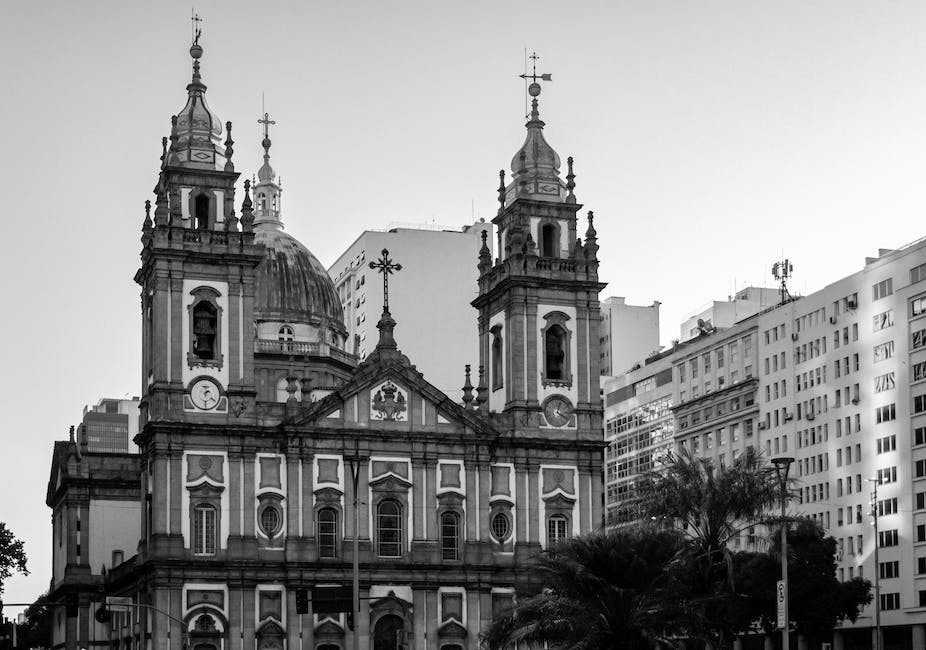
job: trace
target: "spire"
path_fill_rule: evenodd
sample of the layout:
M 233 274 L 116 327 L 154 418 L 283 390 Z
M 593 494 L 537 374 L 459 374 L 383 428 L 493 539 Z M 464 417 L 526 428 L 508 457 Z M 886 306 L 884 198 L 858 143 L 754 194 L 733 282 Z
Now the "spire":
M 482 244 L 479 253 L 479 257 L 478 268 L 481 275 L 487 272 L 492 266 L 492 262 L 491 251 L 487 245 L 488 231 L 484 229 L 481 234 Z
M 552 81 L 552 74 L 537 74 L 536 67 L 537 54 L 531 56 L 534 62 L 533 73 L 519 76 L 532 80 L 528 87 L 528 93 L 531 98 L 531 108 L 526 125 L 527 135 L 524 143 L 512 159 L 511 167 L 513 172 L 512 181 L 505 192 L 508 202 L 519 196 L 537 200 L 560 202 L 566 201 L 566 187 L 559 176 L 560 158 L 556 152 L 546 141 L 543 134 L 544 123 L 540 118 L 538 98 L 541 92 L 541 86 L 537 80 Z
M 263 163 L 257 174 L 257 181 L 254 187 L 254 196 L 256 204 L 254 225 L 257 230 L 279 229 L 283 227 L 281 219 L 281 198 L 282 188 L 276 181 L 276 173 L 270 164 L 270 153 L 271 141 L 269 137 L 269 126 L 276 123 L 265 111 L 263 117 L 256 121 L 263 126 L 263 137 L 261 144 L 264 150 Z
M 474 399 L 473 388 L 471 381 L 471 368 L 470 364 L 465 364 L 465 381 L 462 390 L 463 394 L 462 399 L 465 410 L 474 410 L 472 403 Z
M 244 183 L 245 195 L 242 204 L 240 221 L 242 232 L 252 232 L 252 228 L 254 220 L 252 205 L 252 201 L 250 195 L 250 188 L 251 184 L 250 180 L 245 179 Z
M 188 93 L 187 103 L 177 115 L 171 131 L 171 155 L 168 164 L 197 169 L 205 169 L 227 171 L 225 163 L 230 163 L 230 153 L 220 140 L 223 130 L 221 120 L 208 106 L 205 100 L 206 85 L 202 81 L 200 62 L 204 52 L 203 48 L 199 43 L 201 31 L 197 24 L 202 21 L 198 16 L 194 16 L 194 39 L 189 51 L 192 59 L 192 78 L 186 89 Z

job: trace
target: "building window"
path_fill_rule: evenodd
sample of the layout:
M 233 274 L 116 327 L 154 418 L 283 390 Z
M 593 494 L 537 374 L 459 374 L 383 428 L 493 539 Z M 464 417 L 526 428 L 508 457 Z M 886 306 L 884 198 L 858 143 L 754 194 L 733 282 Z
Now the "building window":
M 281 531 L 283 522 L 282 510 L 277 502 L 274 501 L 263 504 L 259 511 L 259 523 L 261 531 L 269 538 L 272 538 Z
M 316 534 L 319 558 L 337 558 L 337 552 L 338 512 L 333 508 L 327 507 L 319 510 L 317 514 L 316 529 Z
M 873 331 L 876 332 L 884 329 L 893 326 L 894 322 L 894 313 L 892 309 L 875 315 L 873 318 Z
M 541 249 L 540 253 L 542 257 L 559 257 L 559 229 L 556 223 L 549 222 L 542 225 L 540 229 L 540 235 Z
M 503 542 L 507 540 L 511 532 L 511 527 L 510 520 L 507 514 L 503 512 L 498 512 L 491 518 L 491 530 L 492 534 L 498 541 Z
M 914 414 L 926 412 L 926 395 L 918 395 L 914 396 L 913 403 L 913 410 Z
M 212 505 L 199 505 L 194 508 L 193 523 L 193 542 L 194 554 L 199 555 L 214 555 L 216 551 L 216 509 Z
M 570 338 L 571 334 L 566 325 L 570 317 L 564 313 L 556 311 L 543 316 L 547 323 L 542 331 L 542 338 L 544 346 L 543 369 L 543 385 L 571 386 Z
M 563 541 L 567 536 L 567 528 L 568 520 L 565 515 L 557 514 L 549 517 L 547 523 L 547 546 L 551 547 Z
M 890 278 L 873 285 L 873 302 L 892 294 L 892 279 Z
M 220 294 L 214 289 L 210 287 L 199 287 L 191 292 L 194 298 L 188 308 L 190 348 L 186 358 L 190 366 L 222 367 L 221 342 L 221 309 L 217 300 Z
M 918 316 L 926 312 L 926 296 L 922 296 L 917 298 L 916 298 L 911 301 L 911 316 Z
M 201 230 L 205 230 L 209 228 L 210 199 L 207 194 L 201 193 L 196 195 L 193 204 L 194 228 Z
M 379 557 L 402 557 L 402 509 L 396 501 L 388 499 L 383 501 L 378 505 L 376 525 L 377 529 L 378 553 Z
M 459 543 L 460 543 L 460 515 L 454 512 L 446 512 L 441 515 L 441 538 L 442 560 L 456 560 L 460 559 Z
M 895 388 L 895 374 L 893 371 L 888 373 L 875 377 L 874 382 L 874 389 L 876 393 L 887 391 Z
M 279 328 L 278 333 L 278 340 L 284 342 L 289 342 L 293 341 L 295 337 L 293 328 L 288 325 L 284 325 Z
M 926 278 L 926 264 L 922 264 L 916 267 L 915 267 L 910 270 L 911 284 L 916 283 Z
M 896 419 L 896 413 L 895 404 L 891 404 L 876 408 L 876 423 L 882 423 Z
M 491 350 L 492 391 L 497 390 L 503 387 L 503 375 L 504 371 L 503 354 L 504 349 L 502 335 L 502 325 L 496 325 L 490 329 L 491 337 L 492 335 Z
M 889 341 L 873 347 L 873 357 L 875 363 L 894 357 L 894 341 Z
M 881 594 L 880 599 L 881 610 L 885 611 L 888 610 L 895 610 L 900 608 L 900 593 L 887 593 L 885 594 Z

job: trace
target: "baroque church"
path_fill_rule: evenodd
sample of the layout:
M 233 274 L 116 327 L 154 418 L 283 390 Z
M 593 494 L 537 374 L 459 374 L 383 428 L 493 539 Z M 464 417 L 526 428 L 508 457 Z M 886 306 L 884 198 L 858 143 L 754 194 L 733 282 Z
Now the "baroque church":
M 477 260 L 479 360 L 460 370 L 463 395 L 449 396 L 434 388 L 401 351 L 401 332 L 416 329 L 384 305 L 376 349 L 361 362 L 349 352 L 340 299 L 325 269 L 307 248 L 283 230 L 280 185 L 270 161 L 269 117 L 264 116 L 263 162 L 254 181 L 239 185 L 230 128 L 206 104 L 198 36 L 190 51 L 193 71 L 185 106 L 173 117 L 142 226 L 141 265 L 134 278 L 141 288 L 142 379 L 137 453 L 94 452 L 82 428 L 55 446 L 47 495 L 54 528 L 54 572 L 50 598 L 70 605 L 55 620 L 54 647 L 222 650 L 473 649 L 492 617 L 510 605 L 516 585 L 529 578 L 531 558 L 561 540 L 602 526 L 602 411 L 599 389 L 598 245 L 591 211 L 580 221 L 571 157 L 563 182 L 560 157 L 544 139 L 537 79 L 528 87 L 532 100 L 524 144 L 513 156 L 510 181 L 499 173 L 496 259 L 485 242 Z M 400 261 L 372 250 L 366 273 L 401 291 Z M 129 547 L 98 567 L 90 559 L 118 545 Z

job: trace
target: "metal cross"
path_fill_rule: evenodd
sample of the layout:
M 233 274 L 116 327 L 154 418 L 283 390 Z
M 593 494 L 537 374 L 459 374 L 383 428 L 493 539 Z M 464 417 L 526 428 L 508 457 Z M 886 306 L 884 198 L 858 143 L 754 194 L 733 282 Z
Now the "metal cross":
M 269 125 L 277 123 L 270 119 L 268 113 L 265 112 L 263 119 L 259 119 L 258 123 L 264 125 L 264 138 L 269 138 Z
M 393 273 L 402 270 L 401 264 L 395 263 L 388 256 L 388 250 L 384 248 L 382 251 L 382 258 L 376 261 L 369 262 L 369 268 L 378 270 L 378 272 L 383 274 L 384 290 L 384 311 L 389 312 L 388 293 L 388 276 Z
M 198 14 L 194 12 L 191 17 L 193 32 L 193 44 L 196 45 L 198 44 L 198 40 L 201 34 L 201 27 L 198 25 L 204 21 Z
M 546 81 L 552 81 L 552 74 L 547 73 L 538 75 L 536 72 L 536 61 L 540 58 L 534 51 L 531 55 L 533 70 L 532 74 L 523 74 L 518 76 L 523 79 L 531 79 L 535 84 L 538 79 Z

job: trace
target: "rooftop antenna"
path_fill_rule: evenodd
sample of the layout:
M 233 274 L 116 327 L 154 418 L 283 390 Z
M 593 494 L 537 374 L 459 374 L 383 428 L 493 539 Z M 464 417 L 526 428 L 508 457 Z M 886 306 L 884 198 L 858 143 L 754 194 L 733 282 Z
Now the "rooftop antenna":
M 193 45 L 198 45 L 198 40 L 201 34 L 201 28 L 200 24 L 204 21 L 195 11 L 196 10 L 191 9 L 191 29 L 192 41 Z
M 780 303 L 786 302 L 789 297 L 789 293 L 787 289 L 787 280 L 793 276 L 793 266 L 787 258 L 782 261 L 775 262 L 772 267 L 772 272 L 775 279 L 780 282 Z
M 525 73 L 519 76 L 527 82 L 528 78 L 532 81 L 527 87 L 527 94 L 525 101 L 526 110 L 525 117 L 530 118 L 530 113 L 527 108 L 528 101 L 527 96 L 535 97 L 540 94 L 540 87 L 537 81 L 539 79 L 545 81 L 552 81 L 552 75 L 548 73 L 537 74 L 536 69 L 536 62 L 540 57 L 533 51 L 529 58 L 532 60 L 532 73 L 528 75 L 526 71 L 527 66 L 525 58 Z

